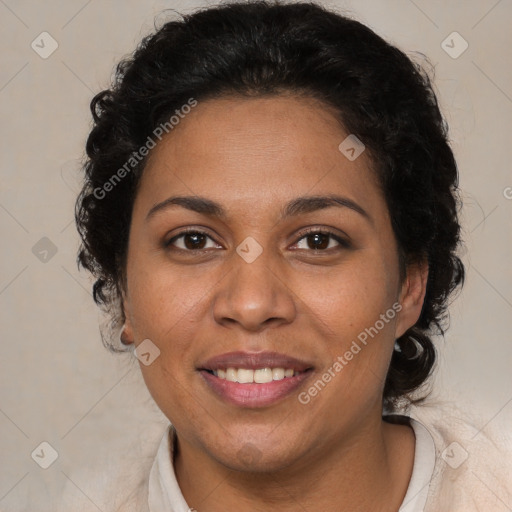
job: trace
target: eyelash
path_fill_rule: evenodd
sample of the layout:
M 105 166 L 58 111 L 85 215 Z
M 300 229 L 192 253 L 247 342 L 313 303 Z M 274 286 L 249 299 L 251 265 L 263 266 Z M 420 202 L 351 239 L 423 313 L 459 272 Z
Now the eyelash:
M 328 236 L 338 242 L 339 246 L 340 247 L 327 249 L 297 249 L 300 250 L 306 250 L 308 251 L 329 253 L 333 250 L 347 249 L 351 247 L 350 242 L 333 232 L 316 228 L 309 228 L 298 234 L 299 237 L 294 245 L 303 239 L 315 234 L 319 234 Z M 210 249 L 189 249 L 173 248 L 172 245 L 175 241 L 189 234 L 205 235 L 212 240 L 214 239 L 207 233 L 198 229 L 192 228 L 187 228 L 172 238 L 164 244 L 165 248 L 190 253 L 204 253 Z

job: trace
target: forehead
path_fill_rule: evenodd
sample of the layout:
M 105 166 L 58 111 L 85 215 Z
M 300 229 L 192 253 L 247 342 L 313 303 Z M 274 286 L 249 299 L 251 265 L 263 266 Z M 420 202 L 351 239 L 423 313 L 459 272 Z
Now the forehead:
M 262 98 L 223 98 L 199 102 L 151 152 L 141 180 L 140 193 L 143 199 L 157 202 L 174 193 L 206 195 L 223 204 L 265 205 L 309 194 L 342 193 L 357 201 L 370 202 L 383 202 L 369 158 L 364 152 L 352 162 L 340 151 L 339 146 L 349 135 L 343 128 L 334 111 L 315 99 L 293 96 L 275 96 Z

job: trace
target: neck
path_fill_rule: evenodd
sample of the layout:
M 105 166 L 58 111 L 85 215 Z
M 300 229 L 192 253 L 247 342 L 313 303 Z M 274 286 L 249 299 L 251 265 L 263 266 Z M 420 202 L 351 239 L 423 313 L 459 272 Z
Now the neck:
M 218 512 L 228 510 L 257 510 L 262 512 L 273 511 L 277 508 L 282 512 L 294 512 L 299 509 L 332 512 L 348 511 L 357 512 L 371 510 L 377 512 L 396 512 L 403 501 L 412 472 L 415 438 L 411 427 L 404 425 L 395 425 L 384 422 L 379 415 L 352 435 L 336 441 L 300 459 L 284 469 L 270 473 L 259 473 L 235 471 L 216 461 L 195 447 L 178 437 L 177 448 L 174 459 L 176 477 L 187 504 L 200 512 Z

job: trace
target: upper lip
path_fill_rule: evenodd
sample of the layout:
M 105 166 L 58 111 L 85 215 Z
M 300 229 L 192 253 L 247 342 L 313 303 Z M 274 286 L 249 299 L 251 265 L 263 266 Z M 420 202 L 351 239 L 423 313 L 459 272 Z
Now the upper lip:
M 287 355 L 272 351 L 254 352 L 235 351 L 215 356 L 198 365 L 198 369 L 209 370 L 225 369 L 230 367 L 235 368 L 253 369 L 264 368 L 278 368 L 293 369 L 297 371 L 304 371 L 312 367 L 312 365 L 302 360 Z

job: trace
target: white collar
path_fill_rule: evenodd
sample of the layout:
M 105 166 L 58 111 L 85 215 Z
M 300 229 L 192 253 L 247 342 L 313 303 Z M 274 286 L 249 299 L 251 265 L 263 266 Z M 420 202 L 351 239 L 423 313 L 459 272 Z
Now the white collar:
M 428 495 L 430 484 L 434 470 L 436 459 L 436 453 L 434 441 L 432 436 L 425 426 L 413 418 L 409 418 L 410 424 L 414 431 L 415 437 L 415 451 L 413 469 L 411 477 L 407 491 L 401 506 L 398 512 L 422 512 L 425 507 Z
M 193 510 L 187 505 L 177 481 L 173 465 L 173 451 L 176 434 L 174 427 L 169 425 L 161 441 L 149 475 L 148 501 L 149 507 L 149 512 L 189 512 Z M 422 512 L 425 506 L 435 463 L 435 448 L 433 438 L 427 429 L 417 420 L 409 418 L 410 423 L 416 437 L 413 471 L 406 495 L 398 512 Z
M 148 496 L 149 512 L 190 512 L 190 509 L 185 500 L 179 487 L 174 470 L 173 463 L 173 451 L 176 433 L 174 428 L 171 423 L 166 430 L 161 442 L 150 472 L 149 479 Z

